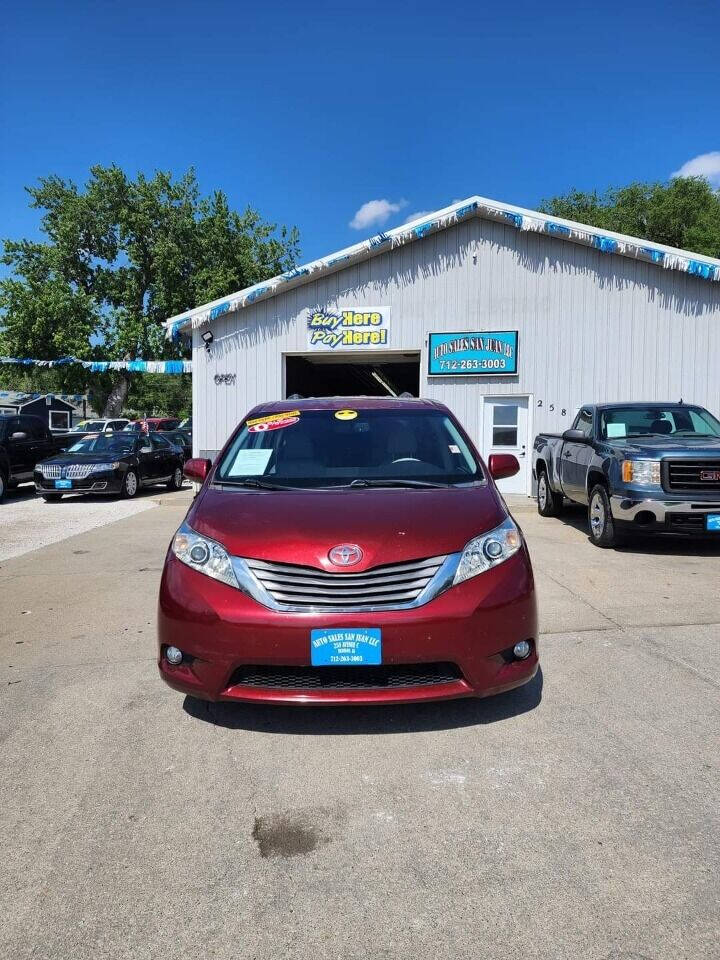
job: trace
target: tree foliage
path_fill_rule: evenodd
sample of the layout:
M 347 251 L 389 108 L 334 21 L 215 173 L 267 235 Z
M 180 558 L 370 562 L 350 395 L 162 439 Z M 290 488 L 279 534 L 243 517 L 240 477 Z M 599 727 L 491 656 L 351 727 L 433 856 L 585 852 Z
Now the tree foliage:
M 232 210 L 223 191 L 201 197 L 193 169 L 176 181 L 170 173 L 157 172 L 150 179 L 140 174 L 133 180 L 117 166 L 94 166 L 84 189 L 54 175 L 41 179 L 38 185 L 28 188 L 31 206 L 42 212 L 43 242 L 6 240 L 2 260 L 13 272 L 0 283 L 1 326 L 0 353 L 53 360 L 71 354 L 83 359 L 160 359 L 180 356 L 180 347 L 165 340 L 161 320 L 291 268 L 297 262 L 298 232 L 266 223 L 253 208 L 241 213 Z M 107 415 L 116 414 L 127 395 L 129 375 L 118 371 L 109 393 Z M 68 377 L 78 380 L 77 368 Z
M 720 191 L 714 190 L 704 178 L 674 178 L 668 183 L 635 183 L 622 187 L 611 187 L 602 194 L 572 190 L 567 194 L 544 201 L 540 209 L 550 214 L 612 231 L 642 238 L 714 257 L 720 257 Z

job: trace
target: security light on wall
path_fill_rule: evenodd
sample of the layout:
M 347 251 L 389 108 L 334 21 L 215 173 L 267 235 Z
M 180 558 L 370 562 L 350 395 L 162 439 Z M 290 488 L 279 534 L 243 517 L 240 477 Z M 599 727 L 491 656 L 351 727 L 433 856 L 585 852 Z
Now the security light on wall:
M 205 348 L 208 352 L 212 343 L 214 339 L 213 333 L 209 330 L 202 333 L 201 337 L 205 345 Z

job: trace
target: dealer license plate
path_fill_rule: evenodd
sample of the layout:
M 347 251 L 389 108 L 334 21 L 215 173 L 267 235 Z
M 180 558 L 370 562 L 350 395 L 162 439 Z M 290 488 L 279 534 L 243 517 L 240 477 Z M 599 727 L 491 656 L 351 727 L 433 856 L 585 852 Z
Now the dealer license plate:
M 720 514 L 706 514 L 706 530 L 710 532 L 716 532 L 720 533 Z
M 60 479 L 55 481 L 55 489 L 72 489 L 72 481 L 68 479 Z
M 311 634 L 311 665 L 316 666 L 329 666 L 378 665 L 382 663 L 381 639 L 381 628 L 347 628 L 312 629 Z

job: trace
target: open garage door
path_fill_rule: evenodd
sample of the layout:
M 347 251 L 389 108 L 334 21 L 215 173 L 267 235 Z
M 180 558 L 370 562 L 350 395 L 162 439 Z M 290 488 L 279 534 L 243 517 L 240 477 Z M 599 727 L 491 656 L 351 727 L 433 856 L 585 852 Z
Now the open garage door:
M 295 395 L 304 397 L 353 396 L 398 396 L 405 393 L 415 397 L 419 395 L 420 366 L 420 354 L 402 354 L 372 355 L 362 359 L 354 355 L 349 360 L 348 355 L 312 356 L 285 356 L 285 398 Z

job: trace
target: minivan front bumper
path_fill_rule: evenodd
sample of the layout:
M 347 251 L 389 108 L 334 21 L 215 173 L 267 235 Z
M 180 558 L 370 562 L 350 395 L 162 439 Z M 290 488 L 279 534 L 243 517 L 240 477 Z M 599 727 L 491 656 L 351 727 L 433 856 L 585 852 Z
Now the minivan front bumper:
M 401 702 L 490 695 L 514 688 L 531 680 L 538 668 L 536 593 L 529 559 L 525 546 L 507 561 L 440 594 L 427 604 L 412 609 L 357 613 L 286 613 L 270 610 L 240 590 L 209 578 L 185 565 L 169 551 L 162 579 L 158 613 L 158 665 L 162 678 L 174 689 L 207 700 L 340 704 Z M 382 668 L 377 668 L 377 686 L 371 668 L 362 668 L 362 682 L 353 685 L 354 668 L 337 668 L 346 674 L 325 674 L 310 665 L 310 630 L 325 627 L 380 627 L 382 631 Z M 513 659 L 509 652 L 521 639 L 531 641 L 531 655 L 525 660 Z M 163 653 L 171 645 L 183 651 L 183 662 L 173 667 Z M 344 678 L 335 687 L 331 676 Z

